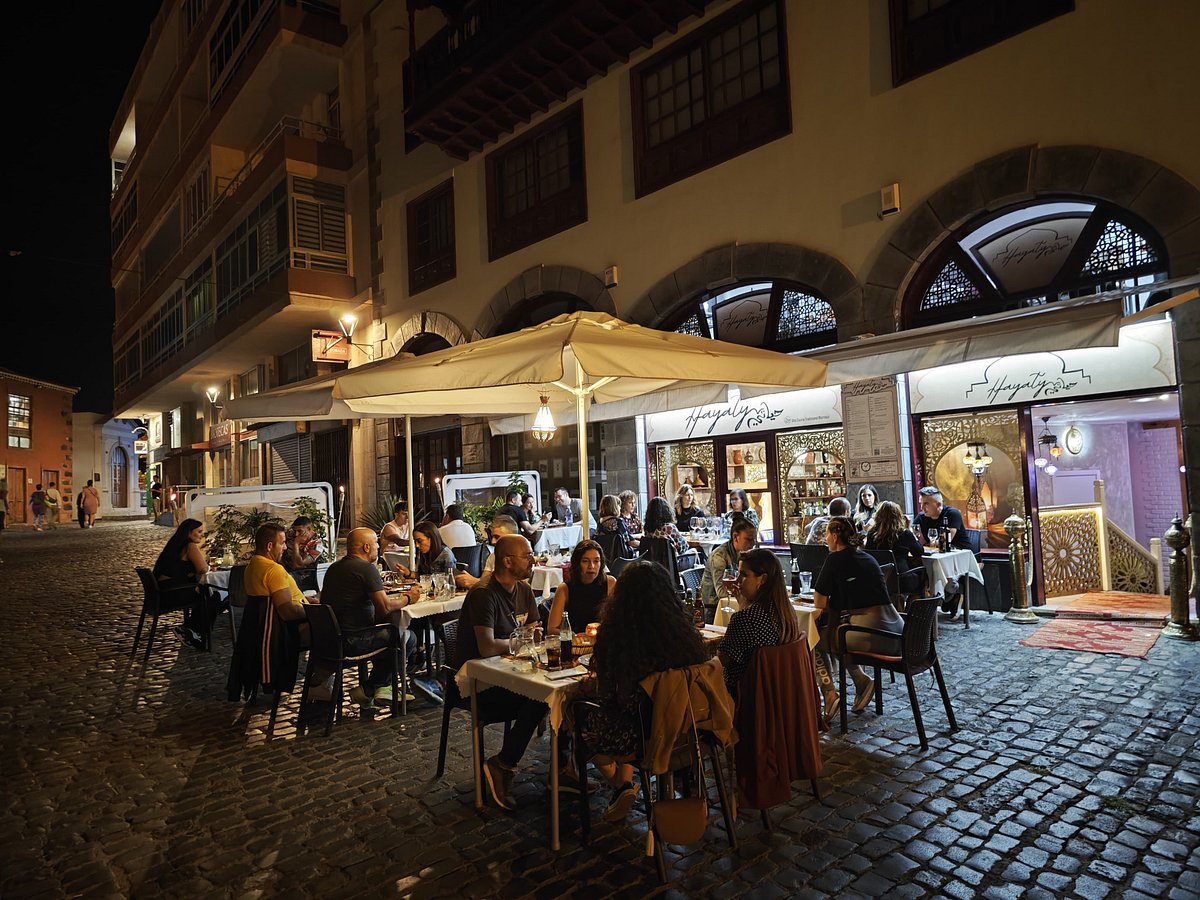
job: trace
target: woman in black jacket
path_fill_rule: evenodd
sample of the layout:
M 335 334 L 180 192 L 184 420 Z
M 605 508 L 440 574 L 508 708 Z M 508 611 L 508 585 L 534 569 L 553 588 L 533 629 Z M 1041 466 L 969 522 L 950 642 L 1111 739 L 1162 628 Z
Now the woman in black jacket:
M 906 595 L 918 595 L 923 592 L 925 581 L 925 570 L 921 560 L 924 550 L 909 528 L 906 518 L 898 505 L 890 501 L 884 501 L 879 504 L 867 533 L 865 544 L 866 549 L 891 551 L 895 557 L 899 582 L 900 593 Z

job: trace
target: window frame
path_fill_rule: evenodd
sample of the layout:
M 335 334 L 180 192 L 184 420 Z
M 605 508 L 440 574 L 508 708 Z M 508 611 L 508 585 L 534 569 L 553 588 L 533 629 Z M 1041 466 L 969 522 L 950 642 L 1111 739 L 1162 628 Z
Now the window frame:
M 495 260 L 588 221 L 586 147 L 582 104 L 580 100 L 494 151 L 485 158 L 489 262 Z M 501 169 L 507 158 L 532 146 L 535 150 L 539 140 L 562 128 L 568 129 L 568 153 L 571 149 L 569 129 L 578 128 L 576 142 L 578 159 L 569 157 L 570 181 L 566 187 L 546 197 L 539 197 L 535 203 L 517 213 L 501 218 Z
M 8 392 L 7 419 L 7 446 L 11 449 L 32 450 L 32 442 L 33 396 Z M 14 404 L 14 400 L 24 401 L 23 405 L 19 403 Z M 20 424 L 23 419 L 24 425 Z
M 741 286 L 757 284 L 770 284 L 769 290 L 758 292 L 768 297 L 768 321 L 761 348 L 783 353 L 795 353 L 831 347 L 838 342 L 838 321 L 837 310 L 825 294 L 806 283 L 786 278 L 747 278 L 738 283 L 710 291 L 679 307 L 658 326 L 661 330 L 675 332 L 693 316 L 698 316 L 702 336 L 711 339 L 722 339 L 718 327 L 715 335 L 703 306 L 711 302 L 713 315 L 719 306 L 742 298 L 717 299 Z M 834 318 L 833 328 L 792 337 L 779 337 L 784 296 L 788 291 L 811 296 L 829 305 Z
M 633 132 L 635 196 L 639 198 L 735 158 L 792 132 L 792 123 L 786 13 L 784 0 L 748 0 L 671 43 L 631 71 L 630 92 Z M 710 38 L 757 14 L 770 5 L 775 7 L 780 79 L 778 84 L 717 113 L 709 112 L 712 102 L 711 67 L 707 49 Z M 645 84 L 647 77 L 675 60 L 689 57 L 698 47 L 702 52 L 704 121 L 651 147 L 647 131 Z
M 409 294 L 414 295 L 456 277 L 456 257 L 457 249 L 454 201 L 454 180 L 452 176 L 408 203 L 406 208 L 408 257 Z M 423 254 L 420 239 L 420 217 L 432 209 L 439 202 L 447 202 L 449 247 L 435 254 Z

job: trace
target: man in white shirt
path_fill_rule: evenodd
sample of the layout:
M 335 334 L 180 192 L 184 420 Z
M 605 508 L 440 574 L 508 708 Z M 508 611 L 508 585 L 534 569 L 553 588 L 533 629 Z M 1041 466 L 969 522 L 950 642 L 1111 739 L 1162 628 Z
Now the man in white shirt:
M 45 492 L 46 496 L 46 518 L 47 526 L 51 529 L 56 528 L 59 520 L 59 511 L 61 508 L 62 498 L 55 482 L 51 481 L 48 486 Z
M 446 509 L 444 519 L 439 529 L 444 544 L 449 548 L 469 547 L 477 543 L 476 533 L 473 527 L 464 520 L 462 506 L 456 503 L 452 503 Z
M 553 516 L 554 520 L 566 523 L 579 522 L 582 518 L 582 503 L 580 499 L 570 497 L 568 490 L 564 487 L 560 487 L 554 492 Z

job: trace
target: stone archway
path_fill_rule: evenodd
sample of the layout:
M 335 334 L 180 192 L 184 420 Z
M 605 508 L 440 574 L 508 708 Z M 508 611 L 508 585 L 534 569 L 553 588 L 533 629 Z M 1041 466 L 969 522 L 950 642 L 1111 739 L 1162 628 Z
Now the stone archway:
M 677 313 L 681 306 L 697 302 L 702 296 L 716 290 L 748 281 L 781 279 L 801 283 L 820 293 L 831 305 L 837 318 L 839 342 L 867 330 L 863 327 L 862 288 L 852 272 L 834 257 L 805 247 L 779 243 L 729 244 L 709 250 L 664 277 L 635 302 L 629 314 L 630 321 L 656 328 Z
M 545 294 L 565 294 L 577 297 L 595 310 L 616 315 L 616 307 L 611 295 L 601 280 L 590 273 L 568 266 L 542 265 L 528 269 L 513 279 L 492 297 L 476 321 L 471 340 L 490 336 L 495 333 L 496 327 L 515 309 L 526 301 Z
M 443 313 L 432 311 L 423 311 L 412 316 L 398 327 L 391 339 L 393 354 L 414 343 L 423 335 L 438 335 L 452 346 L 467 342 L 466 335 L 457 323 Z
M 899 329 L 905 292 L 924 259 L 966 221 L 981 212 L 1044 196 L 1076 195 L 1104 200 L 1135 213 L 1156 229 L 1166 244 L 1171 276 L 1193 273 L 1200 265 L 1200 190 L 1170 170 L 1146 158 L 1117 150 L 1081 145 L 1046 147 L 1027 145 L 984 160 L 930 194 L 898 224 L 864 280 L 865 331 L 888 333 Z

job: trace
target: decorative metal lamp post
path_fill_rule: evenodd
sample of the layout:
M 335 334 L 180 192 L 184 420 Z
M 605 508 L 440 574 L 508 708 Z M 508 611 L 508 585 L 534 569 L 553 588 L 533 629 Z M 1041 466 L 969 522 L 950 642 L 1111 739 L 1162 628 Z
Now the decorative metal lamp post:
M 1193 641 L 1200 639 L 1195 626 L 1189 620 L 1189 594 L 1191 586 L 1188 557 L 1186 551 L 1191 541 L 1188 531 L 1184 529 L 1181 517 L 1177 516 L 1164 535 L 1164 541 L 1172 550 L 1170 561 L 1170 619 L 1161 631 L 1162 635 L 1169 638 Z
M 1014 513 L 1005 520 L 1004 528 L 1010 539 L 1010 559 L 1013 600 L 1010 610 L 1004 615 L 1007 620 L 1020 624 L 1035 624 L 1039 619 L 1030 607 L 1029 586 L 1025 573 L 1026 567 L 1025 561 L 1027 544 L 1028 521 L 1023 517 Z

